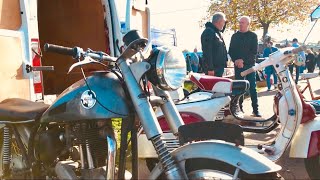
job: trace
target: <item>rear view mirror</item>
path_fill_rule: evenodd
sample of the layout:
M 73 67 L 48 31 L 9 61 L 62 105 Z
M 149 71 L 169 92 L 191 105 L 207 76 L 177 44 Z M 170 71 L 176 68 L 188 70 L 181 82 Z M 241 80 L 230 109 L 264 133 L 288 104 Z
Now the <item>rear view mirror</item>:
M 311 13 L 310 17 L 311 15 L 311 21 L 312 21 L 316 20 L 320 18 L 320 5 Z

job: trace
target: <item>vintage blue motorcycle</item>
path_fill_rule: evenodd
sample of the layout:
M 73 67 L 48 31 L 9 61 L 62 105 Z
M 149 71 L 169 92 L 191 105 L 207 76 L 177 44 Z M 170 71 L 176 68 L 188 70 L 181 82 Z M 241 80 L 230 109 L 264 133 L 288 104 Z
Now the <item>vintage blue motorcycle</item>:
M 1 129 L 2 135 L 1 167 L 1 179 L 37 179 L 41 178 L 52 179 L 126 179 L 131 177 L 126 175 L 126 154 L 129 142 L 131 142 L 132 166 L 132 179 L 138 179 L 138 164 L 137 149 L 142 147 L 137 147 L 137 129 L 141 124 L 149 141 L 151 141 L 158 155 L 160 164 L 152 171 L 149 178 L 154 179 L 161 177 L 169 179 L 209 179 L 213 178 L 226 179 L 244 178 L 253 176 L 268 177 L 275 175 L 281 168 L 262 155 L 241 145 L 243 139 L 242 128 L 236 125 L 213 122 L 207 122 L 185 125 L 179 113 L 168 92 L 177 89 L 183 84 L 186 74 L 186 66 L 182 52 L 173 48 L 159 47 L 148 52 L 147 39 L 141 37 L 138 31 L 133 30 L 127 33 L 123 38 L 126 48 L 120 57 L 111 57 L 105 53 L 89 50 L 85 51 L 79 47 L 71 48 L 49 44 L 45 44 L 45 51 L 72 56 L 77 62 L 70 67 L 70 71 L 76 67 L 96 62 L 109 70 L 95 72 L 72 85 L 64 91 L 60 95 L 50 107 L 42 103 L 13 98 L 5 100 L 0 103 L 0 123 L 5 126 Z M 174 136 L 179 136 L 180 147 L 170 153 L 167 147 L 167 143 L 163 140 L 162 131 L 153 108 L 159 105 Z M 112 123 L 112 118 L 122 118 L 119 164 L 116 164 L 116 154 L 117 144 Z M 219 134 L 220 139 L 212 130 L 234 134 L 233 138 L 225 139 Z M 146 86 L 147 82 L 152 82 L 155 95 L 151 96 Z M 191 163 L 195 160 L 200 160 L 207 163 Z M 127 139 L 130 132 L 131 138 Z

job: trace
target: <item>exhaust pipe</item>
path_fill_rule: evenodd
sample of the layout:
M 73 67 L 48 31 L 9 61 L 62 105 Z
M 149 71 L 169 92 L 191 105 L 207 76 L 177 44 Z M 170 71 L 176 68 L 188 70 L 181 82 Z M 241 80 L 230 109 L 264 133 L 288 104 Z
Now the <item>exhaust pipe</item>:
M 56 164 L 55 169 L 55 171 L 59 179 L 69 180 L 73 180 L 78 179 L 78 178 L 73 170 L 79 167 L 79 163 L 72 161 L 60 161 Z

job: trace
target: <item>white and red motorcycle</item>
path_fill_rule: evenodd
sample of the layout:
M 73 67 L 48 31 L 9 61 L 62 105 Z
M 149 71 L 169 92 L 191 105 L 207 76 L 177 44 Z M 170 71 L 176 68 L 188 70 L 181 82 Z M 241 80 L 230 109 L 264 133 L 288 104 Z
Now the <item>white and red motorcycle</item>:
M 253 122 L 253 119 L 248 120 L 238 116 L 235 113 L 238 98 L 246 92 L 249 88 L 249 82 L 245 80 L 230 80 L 232 79 L 205 75 L 196 73 L 191 73 L 189 76 L 190 81 L 197 85 L 198 89 L 186 95 L 183 91 L 182 88 L 169 94 L 175 102 L 177 108 L 185 124 L 210 121 L 219 121 L 223 120 L 231 114 L 234 122 L 240 123 L 248 121 Z M 156 153 L 151 143 L 149 143 L 143 129 L 140 129 L 138 136 L 138 142 L 140 147 L 145 147 L 139 149 L 139 158 L 147 160 L 145 161 L 150 171 L 153 169 L 158 161 Z M 156 113 L 159 123 L 164 133 L 169 149 L 173 150 L 180 146 L 177 137 L 171 132 L 163 113 L 160 108 L 156 108 Z M 271 124 L 270 126 L 254 130 L 250 127 L 242 127 L 243 131 L 262 133 L 267 133 L 276 128 L 279 124 L 277 121 L 277 115 L 276 114 L 266 119 L 256 119 L 255 122 L 262 124 Z
M 223 108 L 230 104 L 232 106 L 234 105 L 233 100 L 246 92 L 249 88 L 249 83 L 245 80 L 233 80 L 226 78 L 222 78 L 197 74 L 192 74 L 189 79 L 197 84 L 201 84 L 200 88 L 204 91 L 196 91 L 184 97 L 182 95 L 182 100 L 178 100 L 179 99 L 179 92 L 170 93 L 171 97 L 176 101 L 176 106 L 185 124 L 190 126 L 184 126 L 183 128 L 179 128 L 179 139 L 172 133 L 170 125 L 168 124 L 164 115 L 160 108 L 156 108 L 156 115 L 163 132 L 163 137 L 169 151 L 172 152 L 180 146 L 192 141 L 197 140 L 217 139 L 243 146 L 244 142 L 243 131 L 247 128 L 234 125 L 236 126 L 230 126 L 226 123 L 216 120 L 221 120 L 224 116 L 224 112 Z M 148 140 L 142 128 L 138 133 L 138 147 L 144 147 L 138 149 L 138 157 L 141 159 L 145 159 L 148 167 L 151 172 L 150 178 L 158 177 L 162 167 L 157 166 L 158 162 L 156 152 Z M 204 164 L 214 164 L 212 168 L 226 171 L 226 172 L 231 173 L 236 172 L 234 168 L 229 169 L 229 165 L 222 165 L 214 161 L 209 161 Z M 203 159 L 199 158 L 186 164 L 186 170 L 192 163 L 201 166 Z M 267 175 L 267 179 L 275 179 L 277 174 L 272 173 Z M 246 175 L 240 173 L 238 177 L 247 178 Z M 227 136 L 222 133 L 231 131 L 230 136 Z M 228 167 L 227 170 L 221 168 L 225 166 Z M 215 124 L 209 123 L 215 121 L 217 122 Z M 180 96 L 184 92 L 180 91 Z M 252 178 L 256 176 L 250 176 L 248 178 Z M 272 121 L 277 125 L 276 121 Z M 257 178 L 261 178 L 261 176 L 257 176 Z
M 281 124 L 281 129 L 274 140 L 271 144 L 260 144 L 247 146 L 262 154 L 271 160 L 278 161 L 291 144 L 289 158 L 305 158 L 305 167 L 311 179 L 319 179 L 320 177 L 320 116 L 317 116 L 315 109 L 310 103 L 304 101 L 302 95 L 297 89 L 286 64 L 292 60 L 293 55 L 302 50 L 302 48 L 296 48 L 288 47 L 273 53 L 264 61 L 245 71 L 241 75 L 243 76 L 273 64 L 279 78 L 278 87 L 279 91 L 275 97 L 274 110 L 277 118 L 272 123 L 267 126 L 258 127 L 242 126 L 243 130 L 247 132 L 262 133 L 266 133 L 271 131 Z M 226 90 L 230 89 L 234 83 L 230 80 L 228 80 L 212 77 L 211 80 L 205 78 L 199 86 L 204 85 L 206 81 L 208 85 L 202 89 L 209 89 L 210 85 L 217 102 L 219 98 L 226 99 L 225 103 L 216 103 L 221 106 L 201 106 L 200 103 L 189 104 L 189 110 L 177 107 L 182 115 L 185 112 L 193 112 L 186 115 L 199 115 L 203 116 L 215 114 L 229 102 L 231 106 L 237 102 L 238 95 L 231 100 L 230 93 L 220 89 Z M 153 152 L 143 140 L 143 135 L 140 135 L 139 140 L 144 149 L 138 153 L 141 158 L 146 158 L 150 169 L 155 163 L 152 158 L 154 157 Z M 172 149 L 179 145 L 176 137 L 168 133 L 166 141 L 170 141 L 172 145 Z M 319 19 L 320 5 L 314 12 L 312 18 Z M 202 96 L 198 93 L 194 93 L 191 97 Z M 231 132 L 227 132 L 223 135 L 228 136 Z M 153 172 L 157 169 L 159 165 L 156 165 Z M 238 118 L 239 120 L 246 121 L 246 119 Z M 158 112 L 158 117 L 161 117 L 161 113 Z M 206 120 L 215 120 L 208 117 Z M 272 119 L 267 119 L 262 122 L 269 121 Z M 210 98 L 213 94 L 207 94 Z M 163 124 L 162 128 L 167 127 Z M 195 78 L 201 81 L 201 78 Z M 234 113 L 231 107 L 231 113 Z M 197 121 L 188 121 L 190 123 Z M 195 133 L 197 129 L 193 129 Z
M 294 49 L 293 47 L 282 49 L 270 55 L 271 56 L 261 63 L 247 70 L 242 73 L 243 76 L 263 68 L 270 65 L 274 66 L 279 77 L 279 85 L 278 83 L 279 92 L 276 96 L 279 102 L 275 104 L 275 110 L 278 116 L 278 120 L 266 127 L 255 127 L 243 126 L 244 131 L 260 133 L 265 133 L 275 129 L 280 122 L 281 128 L 277 136 L 271 144 L 264 144 L 250 145 L 249 147 L 261 153 L 271 160 L 276 161 L 281 157 L 291 143 L 290 152 L 290 158 L 305 158 L 305 166 L 311 178 L 318 178 L 320 174 L 318 170 L 320 166 L 319 156 L 320 152 L 320 146 L 317 145 L 320 141 L 320 116 L 318 117 L 313 106 L 303 101 L 303 98 L 297 89 L 288 69 L 286 65 L 293 58 L 291 58 L 294 54 L 301 50 L 301 48 Z M 138 144 L 143 143 L 144 148 L 139 152 L 140 158 L 150 158 L 148 162 L 150 168 L 154 162 L 150 160 L 154 157 L 152 149 L 148 149 L 148 146 L 145 142 L 141 141 Z M 176 148 L 173 146 L 179 146 L 179 142 L 173 143 L 177 138 L 173 136 L 167 136 L 166 141 L 172 141 L 172 148 Z M 230 132 L 226 132 L 223 136 L 228 136 Z M 218 107 L 211 106 L 212 110 Z M 139 139 L 142 140 L 141 136 Z

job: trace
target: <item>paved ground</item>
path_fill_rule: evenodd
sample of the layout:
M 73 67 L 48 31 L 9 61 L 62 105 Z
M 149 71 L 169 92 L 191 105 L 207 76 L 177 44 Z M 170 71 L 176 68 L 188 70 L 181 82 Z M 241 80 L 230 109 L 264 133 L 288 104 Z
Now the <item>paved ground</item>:
M 293 159 L 289 158 L 288 153 L 289 155 L 289 150 L 287 150 L 281 159 L 277 163 L 283 167 L 283 170 L 279 173 L 286 179 L 308 179 L 308 176 L 305 170 L 304 166 L 303 159 Z M 258 94 L 259 108 L 264 118 L 270 117 L 273 113 L 273 97 L 276 92 L 275 90 L 269 91 L 265 88 L 261 88 Z M 256 134 L 248 133 L 244 136 L 246 136 L 246 144 L 257 144 L 266 142 L 271 141 L 275 137 L 276 133 L 279 129 L 279 128 L 267 134 Z M 315 95 L 320 95 L 320 77 L 316 77 L 318 78 L 311 79 L 312 88 Z M 251 115 L 252 110 L 251 105 L 251 100 L 247 98 L 244 102 L 244 110 L 247 116 Z M 145 166 L 143 160 L 140 165 L 140 178 L 144 178 L 148 177 L 149 172 Z M 309 92 L 308 91 L 304 93 L 305 98 L 309 100 L 311 99 Z M 299 85 L 303 88 L 306 84 L 304 80 L 300 80 Z

